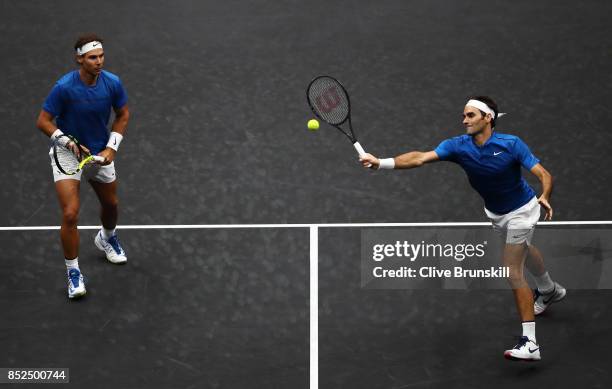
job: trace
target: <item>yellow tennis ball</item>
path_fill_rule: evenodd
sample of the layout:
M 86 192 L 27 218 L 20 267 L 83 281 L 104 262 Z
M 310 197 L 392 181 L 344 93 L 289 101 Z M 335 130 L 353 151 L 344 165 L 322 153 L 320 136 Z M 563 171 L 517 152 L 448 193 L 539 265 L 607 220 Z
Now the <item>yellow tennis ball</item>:
M 319 128 L 319 123 L 317 120 L 313 119 L 312 119 L 308 121 L 307 126 L 309 130 L 314 131 L 318 130 Z

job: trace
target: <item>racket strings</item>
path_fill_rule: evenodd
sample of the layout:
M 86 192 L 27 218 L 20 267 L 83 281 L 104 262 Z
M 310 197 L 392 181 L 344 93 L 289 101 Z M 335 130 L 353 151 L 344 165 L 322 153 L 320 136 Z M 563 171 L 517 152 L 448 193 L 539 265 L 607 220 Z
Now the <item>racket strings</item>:
M 56 161 L 64 172 L 71 174 L 76 172 L 79 168 L 80 161 L 85 157 L 85 155 L 81 155 L 82 158 L 78 158 L 71 150 L 65 147 L 56 144 L 55 152 L 57 157 Z
M 346 92 L 339 82 L 332 78 L 328 77 L 319 77 L 312 82 L 308 90 L 308 98 L 311 106 L 316 115 L 326 122 L 333 125 L 338 125 L 346 121 L 350 112 L 350 106 L 348 96 Z

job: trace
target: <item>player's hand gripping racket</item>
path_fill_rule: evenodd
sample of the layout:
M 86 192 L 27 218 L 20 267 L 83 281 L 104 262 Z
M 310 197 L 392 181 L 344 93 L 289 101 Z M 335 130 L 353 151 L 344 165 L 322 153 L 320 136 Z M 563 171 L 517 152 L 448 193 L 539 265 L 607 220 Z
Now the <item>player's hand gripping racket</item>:
M 307 88 L 307 100 L 313 112 L 319 119 L 336 128 L 341 132 L 349 139 L 360 156 L 365 155 L 365 151 L 358 141 L 352 126 L 351 119 L 350 101 L 347 91 L 339 81 L 330 76 L 318 76 L 310 82 Z M 348 126 L 340 127 L 348 122 Z
M 103 163 L 106 158 L 95 155 L 90 155 L 88 150 L 86 150 L 74 137 L 64 134 L 54 139 L 53 144 L 53 155 L 56 165 L 61 172 L 66 175 L 73 175 L 77 173 L 90 163 Z

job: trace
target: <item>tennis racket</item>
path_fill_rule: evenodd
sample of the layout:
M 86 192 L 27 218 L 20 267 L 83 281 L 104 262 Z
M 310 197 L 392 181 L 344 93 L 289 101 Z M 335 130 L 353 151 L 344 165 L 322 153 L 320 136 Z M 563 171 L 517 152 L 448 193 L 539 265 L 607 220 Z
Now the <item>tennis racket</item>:
M 73 175 L 77 173 L 90 163 L 100 163 L 105 161 L 105 158 L 97 155 L 90 155 L 80 144 L 77 139 L 69 135 L 63 134 L 53 140 L 53 155 L 56 165 L 61 172 L 66 175 Z
M 308 103 L 314 114 L 321 120 L 337 129 L 349 139 L 360 156 L 365 155 L 365 151 L 358 141 L 355 132 L 352 127 L 351 116 L 350 101 L 348 93 L 342 84 L 336 79 L 330 76 L 318 76 L 312 80 L 308 86 L 306 91 Z

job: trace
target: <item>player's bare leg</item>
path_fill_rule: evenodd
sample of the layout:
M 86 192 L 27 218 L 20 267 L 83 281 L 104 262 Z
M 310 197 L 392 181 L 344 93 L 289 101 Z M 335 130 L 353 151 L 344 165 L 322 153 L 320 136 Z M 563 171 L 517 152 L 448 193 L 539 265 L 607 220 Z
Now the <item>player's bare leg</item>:
M 504 248 L 503 257 L 503 263 L 509 270 L 509 275 L 508 282 L 512 288 L 518 313 L 521 318 L 523 331 L 518 344 L 512 349 L 505 351 L 504 355 L 507 359 L 518 360 L 540 360 L 540 355 L 539 346 L 537 343 L 535 333 L 535 320 L 533 306 L 534 302 L 532 292 L 527 282 L 524 277 L 523 269 L 528 251 L 526 243 L 520 244 L 506 244 Z
M 566 289 L 562 286 L 552 280 L 545 267 L 543 257 L 540 251 L 534 245 L 528 245 L 528 251 L 526 265 L 535 280 L 537 288 L 535 294 L 534 311 L 536 315 L 543 313 L 553 302 L 557 302 L 563 299 L 566 294 Z
M 508 280 L 511 286 L 513 291 L 518 312 L 522 321 L 534 321 L 533 302 L 533 297 L 532 292 L 524 276 L 523 268 L 527 254 L 527 246 L 524 244 L 506 244 L 504 249 L 503 258 L 504 266 L 508 266 L 510 275 Z
M 68 298 L 77 298 L 85 295 L 86 291 L 85 286 L 78 262 L 79 241 L 78 222 L 78 217 L 80 205 L 79 193 L 80 185 L 80 180 L 64 179 L 56 182 L 55 186 L 62 213 L 62 220 L 60 232 L 68 279 Z
M 80 185 L 80 181 L 71 179 L 58 180 L 55 184 L 56 190 L 62 213 L 62 219 L 60 233 L 64 255 L 65 259 L 72 259 L 78 257 L 79 245 L 79 234 L 77 226 L 80 204 L 79 193 Z
M 532 245 L 528 245 L 528 250 L 526 262 L 526 266 L 532 275 L 536 276 L 540 276 L 546 272 L 543 257 L 541 253 L 538 248 Z
M 116 228 L 118 217 L 118 206 L 117 185 L 117 180 L 110 183 L 102 183 L 93 181 L 89 181 L 97 196 L 100 202 L 101 207 L 100 216 L 102 226 L 108 230 L 113 230 Z

